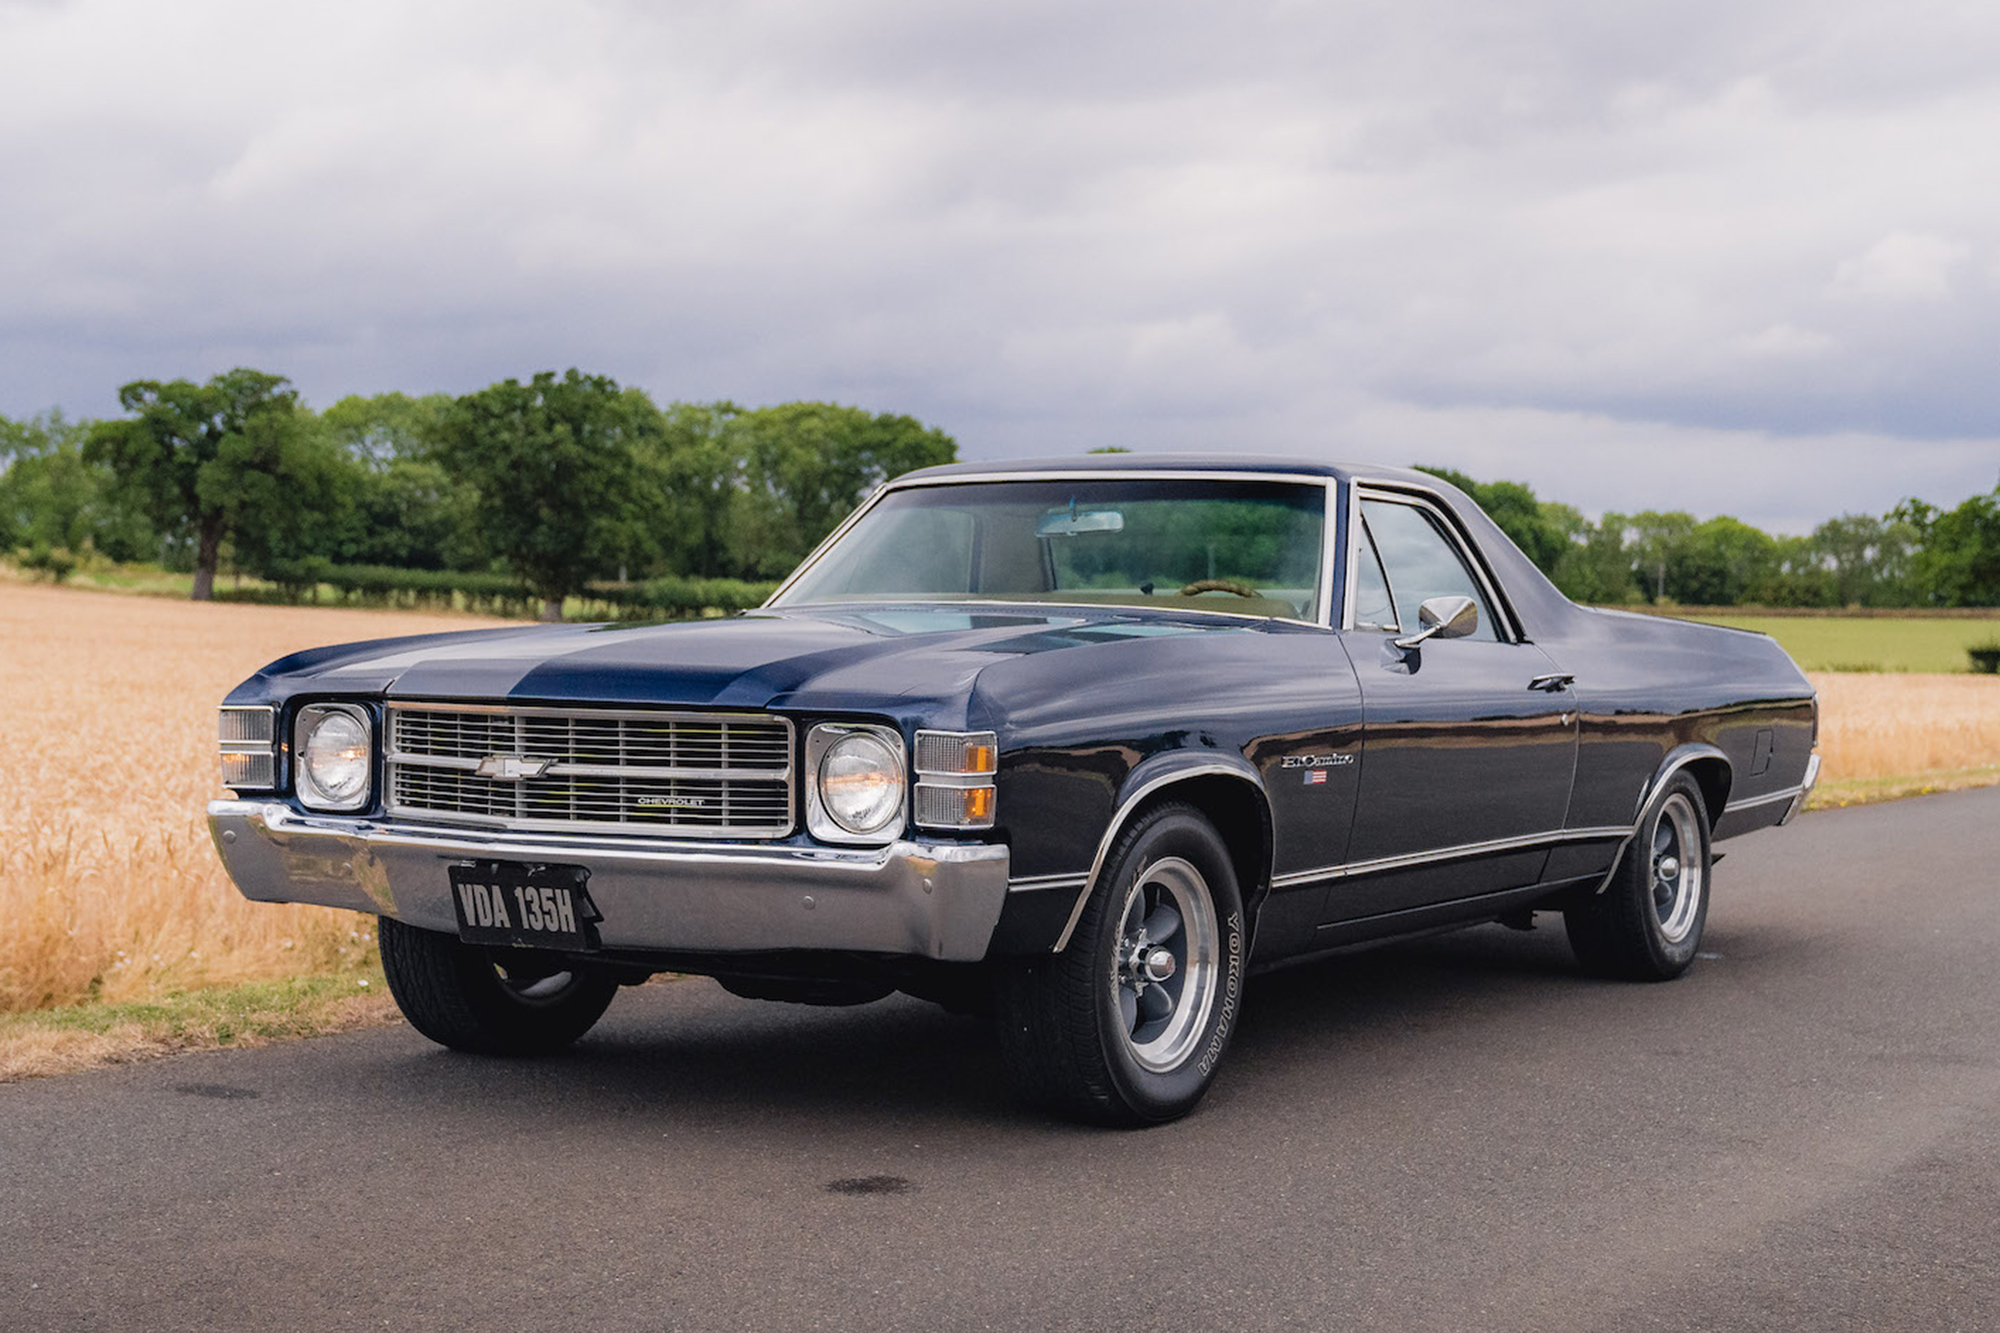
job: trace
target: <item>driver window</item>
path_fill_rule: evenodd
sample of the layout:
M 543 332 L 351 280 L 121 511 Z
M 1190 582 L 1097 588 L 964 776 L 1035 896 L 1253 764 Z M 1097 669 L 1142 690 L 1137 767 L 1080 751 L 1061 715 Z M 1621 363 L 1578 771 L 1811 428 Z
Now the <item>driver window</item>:
M 1498 636 L 1493 609 L 1480 592 L 1479 585 L 1438 518 L 1423 506 L 1364 498 L 1361 507 L 1367 530 L 1373 539 L 1393 595 L 1395 617 L 1403 627 L 1413 630 L 1419 624 L 1418 609 L 1421 603 L 1434 597 L 1460 595 L 1471 597 L 1479 607 L 1478 626 L 1471 638 L 1497 642 Z M 1357 598 L 1357 613 L 1366 603 L 1366 598 Z

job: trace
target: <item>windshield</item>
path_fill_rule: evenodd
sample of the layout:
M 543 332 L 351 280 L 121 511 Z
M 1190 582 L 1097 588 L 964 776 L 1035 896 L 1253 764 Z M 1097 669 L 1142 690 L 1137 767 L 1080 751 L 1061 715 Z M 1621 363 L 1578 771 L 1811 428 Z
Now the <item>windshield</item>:
M 1327 493 L 1321 485 L 1286 482 L 1117 479 L 962 483 L 908 488 L 887 493 L 775 602 L 776 606 L 886 600 L 988 600 L 1188 608 L 1311 621 L 1317 619 Z

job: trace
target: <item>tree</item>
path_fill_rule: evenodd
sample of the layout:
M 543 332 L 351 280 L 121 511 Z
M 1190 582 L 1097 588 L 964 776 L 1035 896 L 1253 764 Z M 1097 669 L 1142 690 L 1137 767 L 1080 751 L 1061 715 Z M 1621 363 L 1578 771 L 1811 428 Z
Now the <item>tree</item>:
M 1529 486 L 1512 480 L 1483 483 L 1453 469 L 1419 464 L 1416 469 L 1441 478 L 1465 492 L 1545 574 L 1554 575 L 1571 539 L 1560 517 L 1550 515 L 1549 507 L 1538 500 Z
M 235 536 L 266 547 L 283 534 L 291 534 L 284 544 L 296 545 L 318 519 L 329 494 L 330 475 L 311 420 L 286 378 L 239 367 L 199 385 L 187 380 L 129 382 L 118 396 L 131 418 L 97 423 L 90 432 L 85 457 L 112 469 L 121 494 L 139 506 L 164 534 L 192 537 L 196 550 L 193 599 L 210 599 L 224 541 Z
M 660 414 L 643 393 L 622 391 L 609 377 L 587 376 L 572 368 L 559 378 L 552 372 L 537 373 L 528 385 L 509 379 L 457 399 L 438 426 L 438 457 L 448 470 L 477 488 L 476 513 L 494 548 L 543 602 L 543 619 L 560 619 L 563 598 L 615 570 L 642 528 L 649 481 L 640 464 L 643 452 L 659 448 Z
M 353 468 L 352 520 L 325 554 L 342 562 L 431 570 L 482 567 L 492 559 L 476 518 L 477 493 L 471 484 L 453 475 L 436 459 L 441 426 L 454 401 L 448 394 L 415 397 L 393 392 L 370 397 L 350 396 L 339 400 L 319 416 L 323 431 Z
M 1776 542 L 1767 534 L 1732 517 L 1720 516 L 1694 526 L 1668 555 L 1668 584 L 1676 601 L 1699 605 L 1735 605 L 1745 600 L 1749 590 L 1765 581 L 1776 567 Z
M 866 413 L 863 409 L 823 403 L 798 402 L 746 412 L 731 421 L 727 436 L 741 465 L 742 487 L 730 523 L 731 575 L 746 578 L 769 578 L 786 574 L 881 481 L 913 469 L 950 462 L 957 457 L 953 438 L 908 416 Z
M 435 449 L 440 425 L 453 404 L 451 396 L 443 393 L 413 397 L 396 391 L 367 397 L 351 394 L 328 407 L 319 417 L 334 443 L 358 463 L 374 471 L 386 471 L 398 460 L 429 460 Z
M 51 412 L 20 422 L 0 418 L 0 552 L 19 546 L 78 552 L 94 551 L 122 561 L 145 558 L 155 553 L 155 535 L 143 516 L 118 500 L 109 470 L 84 458 L 84 447 L 91 425 L 67 420 L 60 412 Z
M 1667 576 L 1669 564 L 1697 525 L 1693 516 L 1684 512 L 1643 511 L 1628 518 L 1630 539 L 1626 547 L 1633 560 L 1633 570 L 1642 590 L 1649 588 L 1655 600 L 1664 600 L 1667 595 Z
M 2000 485 L 1990 494 L 1972 496 L 1952 510 L 1941 510 L 1917 500 L 1905 500 L 1892 514 L 1891 519 L 1908 524 L 1920 537 L 1910 561 L 1910 581 L 1919 600 L 1928 604 L 1959 607 L 2000 605 Z

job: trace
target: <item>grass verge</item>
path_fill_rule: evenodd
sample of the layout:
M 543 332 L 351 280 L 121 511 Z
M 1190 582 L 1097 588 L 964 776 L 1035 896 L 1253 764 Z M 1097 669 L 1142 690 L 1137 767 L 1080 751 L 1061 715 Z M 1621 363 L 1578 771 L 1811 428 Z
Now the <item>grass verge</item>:
M 254 1047 L 279 1041 L 385 1025 L 399 1020 L 378 970 L 361 978 L 350 972 L 196 989 L 133 1002 L 95 1002 L 0 1016 L 0 1083 L 141 1060 L 195 1050 Z
M 1983 765 L 1964 769 L 1820 782 L 1808 802 L 1808 810 L 1830 809 L 1888 801 L 1909 797 L 2000 785 L 2000 765 Z

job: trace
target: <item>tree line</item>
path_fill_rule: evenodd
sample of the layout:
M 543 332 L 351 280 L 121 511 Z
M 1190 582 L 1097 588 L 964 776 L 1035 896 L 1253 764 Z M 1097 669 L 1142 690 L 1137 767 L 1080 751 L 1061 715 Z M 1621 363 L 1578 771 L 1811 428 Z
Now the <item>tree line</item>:
M 1448 468 L 1423 467 L 1468 492 L 1546 574 L 1573 600 L 1596 604 L 1756 605 L 1799 608 L 2000 606 L 2000 487 L 1945 510 L 1917 499 L 1904 499 L 1883 515 L 1847 514 L 1826 521 L 1804 536 L 1773 535 L 1727 515 L 1702 521 L 1683 511 L 1608 512 L 1593 521 L 1569 505 L 1540 499 L 1522 482 L 1481 482 Z
M 468 590 L 496 577 L 517 582 L 553 617 L 564 599 L 598 582 L 654 579 L 768 581 L 784 575 L 882 478 L 957 457 L 952 438 L 909 417 L 809 401 L 748 410 L 728 402 L 656 405 L 643 391 L 576 370 L 502 381 L 467 395 L 349 397 L 315 413 L 284 377 L 240 368 L 205 381 L 134 381 L 119 390 L 122 417 L 73 422 L 56 413 L 0 424 L 0 546 L 25 564 L 60 574 L 86 553 L 192 571 L 194 598 L 209 599 L 225 566 L 292 586 L 312 585 L 356 569 L 457 573 Z
M 120 417 L 76 422 L 54 412 L 18 422 L 0 416 L 0 552 L 58 576 L 93 556 L 193 572 L 195 598 L 212 597 L 218 571 L 236 569 L 298 592 L 326 585 L 371 593 L 471 597 L 527 593 L 547 616 L 587 589 L 611 607 L 753 604 L 883 478 L 956 458 L 953 438 L 912 418 L 811 401 L 748 409 L 727 402 L 655 404 L 643 391 L 575 370 L 505 380 L 464 396 L 354 395 L 314 412 L 284 377 L 241 367 L 206 380 L 136 381 L 119 390 Z M 1426 468 L 1469 492 L 1566 594 L 1582 602 L 1837 607 L 2000 606 L 2000 487 L 1946 510 L 1909 498 L 1882 515 L 1842 514 L 1803 536 L 1774 536 L 1729 516 L 1700 520 L 1685 512 L 1606 513 L 1594 520 L 1515 481 L 1482 482 L 1445 468 Z M 650 580 L 659 590 L 648 599 L 629 590 Z

